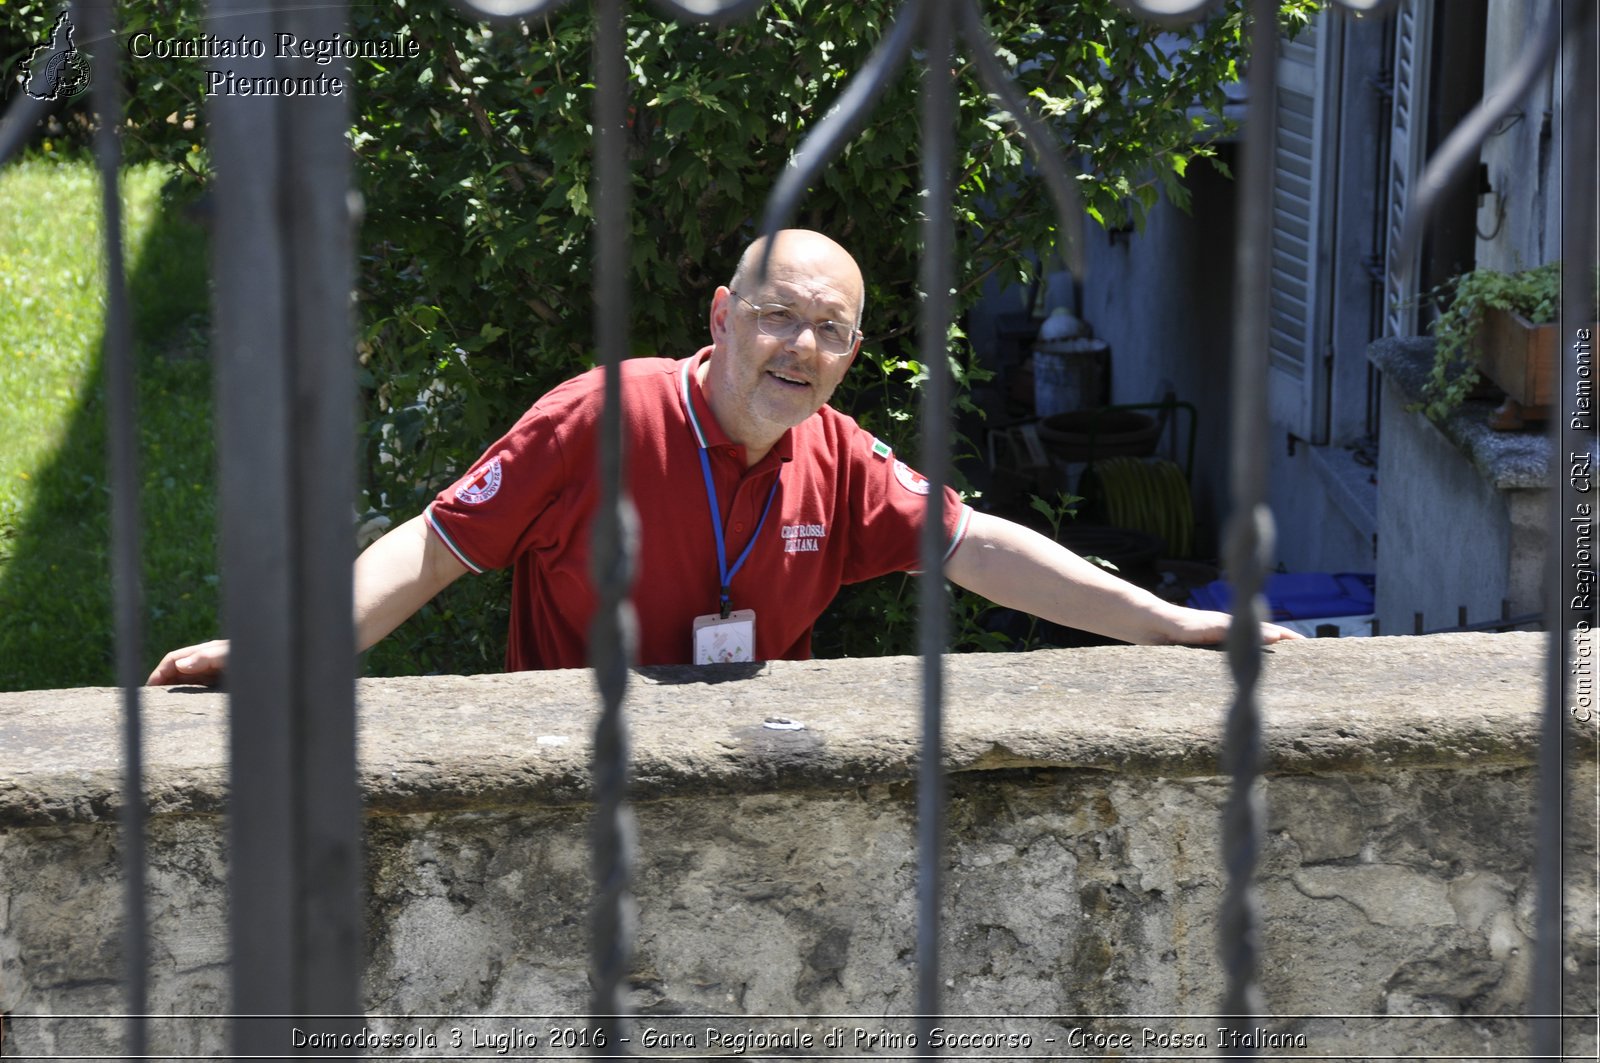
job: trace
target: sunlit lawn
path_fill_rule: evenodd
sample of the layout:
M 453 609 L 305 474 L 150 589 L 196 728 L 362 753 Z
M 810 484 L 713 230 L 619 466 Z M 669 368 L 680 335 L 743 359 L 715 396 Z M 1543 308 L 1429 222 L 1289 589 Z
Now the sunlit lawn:
M 104 304 L 98 185 L 89 162 L 33 157 L 0 170 L 0 690 L 113 683 L 113 646 L 107 468 L 100 350 Z M 208 636 L 217 628 L 209 364 L 205 356 L 206 252 L 204 232 L 161 201 L 162 172 L 148 167 L 131 170 L 124 179 L 127 255 L 138 355 L 146 633 L 142 657 L 153 662 L 153 651 Z

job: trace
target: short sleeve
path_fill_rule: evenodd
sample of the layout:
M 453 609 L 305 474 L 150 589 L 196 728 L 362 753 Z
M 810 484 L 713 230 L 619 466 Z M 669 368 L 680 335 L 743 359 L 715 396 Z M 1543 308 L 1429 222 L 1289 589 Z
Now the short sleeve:
M 566 479 L 566 464 L 556 418 L 540 405 L 534 406 L 460 478 L 437 495 L 425 512 L 430 529 L 462 563 L 475 572 L 508 567 L 526 550 L 556 541 L 562 534 L 552 513 L 558 506 Z
M 926 517 L 930 480 L 898 458 L 888 446 L 852 424 L 854 438 L 847 445 L 851 502 L 853 510 L 851 549 L 844 568 L 844 582 L 856 582 L 895 571 L 915 571 L 921 567 L 920 532 Z M 942 560 L 947 560 L 964 538 L 972 512 L 955 491 L 946 486 L 943 495 L 943 520 L 946 544 Z

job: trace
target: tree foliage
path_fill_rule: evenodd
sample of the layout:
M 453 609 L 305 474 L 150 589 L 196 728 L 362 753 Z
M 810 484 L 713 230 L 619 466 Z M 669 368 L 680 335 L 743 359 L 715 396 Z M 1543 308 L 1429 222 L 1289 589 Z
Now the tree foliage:
M 591 268 L 591 13 L 581 4 L 516 24 L 476 24 L 443 2 L 404 1 L 353 7 L 352 37 L 371 40 L 407 33 L 421 44 L 418 59 L 355 62 L 354 148 L 365 213 L 360 242 L 360 366 L 366 401 L 364 483 L 369 511 L 400 521 L 412 515 L 548 387 L 594 362 Z M 825 114 L 890 26 L 897 5 L 887 0 L 780 0 L 733 26 L 672 22 L 642 3 L 628 11 L 631 323 L 634 353 L 683 356 L 704 342 L 709 293 L 729 276 L 791 151 Z M 1106 225 L 1140 224 L 1161 193 L 1184 206 L 1186 168 L 1215 158 L 1226 85 L 1237 78 L 1244 54 L 1242 4 L 1234 0 L 1178 38 L 1127 14 L 1112 0 L 990 0 L 983 16 L 1004 60 L 1081 169 L 1076 181 L 1089 214 Z M 916 282 L 922 213 L 917 63 L 914 59 L 893 83 L 863 129 L 803 201 L 796 223 L 831 233 L 857 256 L 868 282 L 864 353 L 837 402 L 903 451 L 912 446 L 916 388 L 924 372 L 915 355 Z M 990 274 L 1024 279 L 1054 252 L 1056 221 L 1020 136 L 961 57 L 955 208 L 957 305 L 967 306 Z M 133 149 L 168 162 L 191 183 L 205 181 L 200 68 L 226 61 L 138 60 L 127 67 Z M 478 580 L 470 590 L 453 589 L 384 649 L 379 668 L 479 670 L 499 662 L 505 584 Z M 203 32 L 190 4 L 139 0 L 121 6 L 124 41 L 136 27 L 178 38 Z M 15 37 L 33 41 L 48 27 L 50 12 L 0 7 Z M 899 592 L 857 606 L 880 632 Z M 856 654 L 902 646 L 904 631 L 851 642 Z M 950 349 L 958 377 L 981 372 L 958 341 Z M 1304 21 L 1311 2 L 1285 3 L 1284 20 Z

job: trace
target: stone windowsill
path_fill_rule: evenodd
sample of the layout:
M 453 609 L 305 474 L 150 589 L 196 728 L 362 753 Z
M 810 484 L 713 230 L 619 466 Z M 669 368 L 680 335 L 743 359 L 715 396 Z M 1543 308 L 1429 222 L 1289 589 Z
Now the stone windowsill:
M 1486 401 L 1468 400 L 1436 427 L 1444 434 L 1495 489 L 1503 491 L 1543 489 L 1549 485 L 1552 466 L 1552 450 L 1546 433 L 1540 429 L 1511 432 L 1494 431 L 1487 422 L 1496 404 Z M 1423 387 L 1432 364 L 1434 342 L 1427 337 L 1382 338 L 1369 345 L 1368 359 L 1382 371 L 1386 380 L 1394 386 L 1406 405 L 1421 401 Z M 1420 411 L 1411 416 L 1426 419 Z
M 713 669 L 654 668 L 635 675 L 628 689 L 635 797 L 643 800 L 784 790 L 838 790 L 914 777 L 919 751 L 919 662 L 911 657 L 774 663 Z M 1536 748 L 1544 634 L 1514 633 L 1306 641 L 1270 649 L 1262 689 L 1268 770 L 1283 773 L 1531 763 Z M 1110 647 L 946 658 L 946 762 L 952 773 L 1035 767 L 1157 776 L 1219 775 L 1218 747 L 1232 687 L 1223 653 L 1188 647 Z M 369 815 L 585 803 L 590 792 L 589 754 L 596 698 L 590 674 L 581 671 L 360 681 L 360 785 Z M 0 784 L 0 828 L 93 822 L 113 817 L 120 802 L 120 694 L 98 688 L 0 694 L 0 744 L 9 754 Z M 146 783 L 154 814 L 217 814 L 223 809 L 226 773 L 225 695 L 177 688 L 145 692 Z M 1595 733 L 1586 727 L 1573 754 L 1592 760 Z M 763 726 L 775 714 L 803 723 L 798 731 Z

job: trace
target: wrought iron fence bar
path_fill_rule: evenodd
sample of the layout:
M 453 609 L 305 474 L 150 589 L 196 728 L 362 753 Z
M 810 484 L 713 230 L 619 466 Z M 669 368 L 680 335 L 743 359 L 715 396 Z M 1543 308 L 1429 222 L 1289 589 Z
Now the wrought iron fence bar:
M 598 600 L 590 631 L 590 660 L 603 706 L 595 728 L 593 761 L 595 807 L 591 829 L 591 857 L 596 889 L 590 914 L 590 1022 L 600 1035 L 592 1048 L 597 1055 L 629 1055 L 623 987 L 632 953 L 633 903 L 630 894 L 635 834 L 627 805 L 628 739 L 623 706 L 634 651 L 636 623 L 627 591 L 631 587 L 638 519 L 625 489 L 620 366 L 628 351 L 628 286 L 629 177 L 626 150 L 628 88 L 624 10 L 621 0 L 595 0 L 594 75 L 594 133 L 595 163 L 591 200 L 595 205 L 594 314 L 596 346 L 604 373 L 598 461 L 602 497 L 594 521 L 591 572 Z M 471 13 L 500 19 L 526 17 L 558 8 L 563 0 L 456 0 Z M 754 9 L 760 0 L 731 0 L 725 4 L 659 0 L 660 6 L 687 17 L 725 21 Z
M 96 44 L 93 54 L 92 102 L 96 113 L 94 151 L 101 186 L 106 308 L 102 347 L 107 406 L 107 442 L 111 498 L 111 559 L 116 638 L 115 671 L 123 702 L 123 802 L 120 817 L 124 887 L 124 925 L 123 934 L 127 1053 L 140 1056 L 147 1051 L 148 971 L 148 931 L 145 892 L 147 880 L 141 698 L 143 645 L 137 399 L 137 380 L 123 247 L 120 181 L 122 108 L 119 53 L 112 45 L 113 15 L 110 0 L 90 0 L 83 11 L 85 36 Z
M 1036 159 L 1038 171 L 1051 197 L 1058 217 L 1057 250 L 1072 273 L 1080 278 L 1084 273 L 1082 228 L 1084 215 L 1081 199 L 1053 133 L 1031 112 L 1026 100 L 998 60 L 998 48 L 983 25 L 977 0 L 963 0 L 960 4 L 961 32 L 970 45 L 969 53 L 985 86 L 1004 104 Z
M 1594 416 L 1580 417 L 1572 404 L 1585 360 L 1592 375 L 1594 336 L 1583 351 L 1578 330 L 1592 326 L 1597 252 L 1597 187 L 1596 96 L 1598 90 L 1594 45 L 1600 33 L 1600 6 L 1593 0 L 1558 0 L 1557 9 L 1564 17 L 1568 81 L 1562 108 L 1561 228 L 1562 292 L 1557 390 L 1548 429 L 1554 459 L 1550 530 L 1545 572 L 1548 639 L 1545 692 L 1541 724 L 1537 802 L 1535 872 L 1535 933 L 1530 1013 L 1555 1016 L 1563 1010 L 1564 851 L 1567 780 L 1566 752 L 1574 631 L 1592 630 L 1595 610 L 1571 599 L 1570 563 L 1576 562 L 1570 528 L 1579 500 L 1588 496 L 1565 474 L 1570 455 L 1597 453 Z M 1562 1020 L 1536 1017 L 1531 1024 L 1532 1053 L 1553 1056 L 1563 1051 Z
M 294 760 L 297 770 L 297 877 L 296 1006 L 303 1012 L 352 1015 L 359 1010 L 363 952 L 361 906 L 361 805 L 355 757 L 355 636 L 352 623 L 357 402 L 351 294 L 355 288 L 354 205 L 347 134 L 351 121 L 349 95 L 287 97 L 280 116 L 286 198 L 284 237 L 288 249 L 290 369 L 292 374 L 290 455 L 295 521 L 295 614 L 287 619 L 294 638 Z M 345 4 L 289 0 L 281 9 L 283 26 L 302 40 L 330 40 L 350 32 Z M 300 75 L 320 74 L 349 84 L 349 61 L 338 55 L 324 67 L 305 60 L 279 68 Z M 319 1022 L 318 1028 L 334 1029 L 339 1022 Z
M 1261 759 L 1261 723 L 1256 688 L 1262 664 L 1259 627 L 1267 612 L 1261 594 L 1272 544 L 1272 518 L 1266 506 L 1267 328 L 1275 124 L 1277 28 L 1275 0 L 1252 0 L 1243 174 L 1239 191 L 1240 223 L 1236 260 L 1231 388 L 1231 443 L 1232 511 L 1227 538 L 1227 566 L 1235 582 L 1234 614 L 1225 645 L 1237 692 L 1226 719 L 1223 758 L 1231 777 L 1231 790 L 1223 813 L 1222 834 L 1227 879 L 1220 912 L 1219 937 L 1226 982 L 1222 1008 L 1227 1026 L 1242 1035 L 1262 1008 L 1258 977 L 1259 914 L 1253 881 L 1263 831 L 1258 782 Z
M 594 528 L 593 575 L 599 599 L 591 636 L 591 660 L 603 705 L 595 733 L 594 770 L 595 803 L 592 854 L 596 889 L 591 916 L 591 1023 L 601 1036 L 593 1051 L 602 1055 L 627 1055 L 624 983 L 632 953 L 633 905 L 629 891 L 632 874 L 632 821 L 626 804 L 628 741 L 623 704 L 633 652 L 633 618 L 629 602 L 635 521 L 625 490 L 620 368 L 628 347 L 628 292 L 627 287 L 629 176 L 625 149 L 628 89 L 622 0 L 596 0 L 594 41 L 596 257 L 595 338 L 604 367 L 604 399 L 600 433 L 600 470 L 602 497 Z
M 285 303 L 286 253 L 279 228 L 277 175 L 282 165 L 276 131 L 281 98 L 221 95 L 207 102 L 208 139 L 216 174 L 214 195 L 217 238 L 212 247 L 220 539 L 223 627 L 232 640 L 228 670 L 230 724 L 229 887 L 232 956 L 232 1009 L 236 1015 L 293 1013 L 292 989 L 294 920 L 291 832 L 295 809 L 288 783 L 295 775 L 291 744 L 291 637 L 284 620 L 293 614 L 289 468 L 283 444 L 289 429 Z M 274 29 L 271 9 L 247 0 L 211 0 L 208 22 L 215 33 L 266 40 Z M 261 1036 L 265 1027 L 238 1019 L 232 1024 L 232 1050 L 241 1055 L 282 1050 L 280 1041 Z M 269 61 L 244 56 L 233 63 L 240 77 L 272 76 Z
M 907 0 L 897 12 L 888 33 L 882 38 L 862 68 L 852 77 L 838 101 L 801 142 L 769 195 L 761 229 L 768 238 L 784 227 L 793 216 L 804 193 L 853 136 L 903 66 L 921 25 L 925 0 Z M 758 277 L 765 277 L 772 246 L 770 238 L 758 268 Z
M 918 918 L 917 925 L 918 1045 L 925 1054 L 935 1054 L 931 1036 L 941 1010 L 940 927 L 946 790 L 942 760 L 942 658 L 948 639 L 948 593 L 942 569 L 946 550 L 943 491 L 950 478 L 948 329 L 951 313 L 953 234 L 952 207 L 955 113 L 953 74 L 954 10 L 950 0 L 929 3 L 922 19 L 925 51 L 921 114 L 922 175 L 925 192 L 920 281 L 923 303 L 920 315 L 920 358 L 927 374 L 922 406 L 922 449 L 920 463 L 929 485 L 921 543 L 921 573 L 919 579 L 919 649 L 922 659 L 922 746 L 918 770 Z
M 224 626 L 230 637 L 230 923 L 233 964 L 233 1011 L 241 1016 L 351 1013 L 359 1007 L 359 805 L 355 790 L 351 560 L 354 471 L 354 392 L 350 312 L 352 238 L 344 102 L 335 97 L 219 96 L 207 100 L 214 165 L 217 239 L 213 259 Z M 261 7 L 249 0 L 212 0 L 210 22 L 214 32 L 265 40 L 283 30 L 327 38 L 344 27 L 344 7 L 300 8 L 284 0 Z M 239 1020 L 231 1025 L 234 1053 L 282 1054 L 293 1019 Z M 287 63 L 245 56 L 233 64 L 239 77 L 282 77 Z M 314 1020 L 316 1029 L 340 1029 L 341 1020 Z

